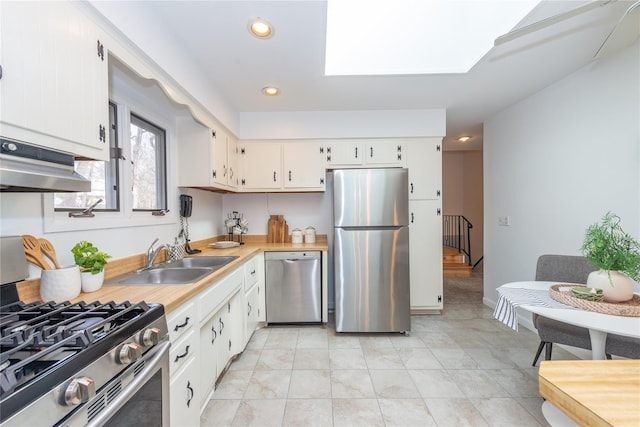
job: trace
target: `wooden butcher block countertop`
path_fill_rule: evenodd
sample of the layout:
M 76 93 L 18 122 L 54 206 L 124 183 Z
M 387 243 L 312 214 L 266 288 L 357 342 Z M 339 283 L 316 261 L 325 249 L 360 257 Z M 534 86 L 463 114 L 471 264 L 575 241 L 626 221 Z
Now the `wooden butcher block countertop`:
M 211 286 L 256 254 L 268 251 L 328 251 L 326 236 L 319 236 L 317 243 L 312 244 L 272 243 L 266 243 L 266 237 L 256 236 L 252 239 L 250 238 L 242 245 L 234 248 L 222 249 L 210 248 L 208 244 L 220 239 L 213 239 L 192 243 L 191 248 L 198 248 L 203 251 L 195 256 L 238 256 L 240 257 L 202 279 L 192 284 L 184 285 L 110 285 L 114 278 L 136 270 L 144 266 L 145 255 L 138 255 L 109 262 L 105 270 L 106 282 L 97 292 L 83 293 L 70 302 L 84 301 L 89 302 L 99 301 L 103 303 L 113 301 L 117 303 L 128 301 L 135 303 L 142 301 L 149 303 L 162 303 L 167 314 L 197 294 Z M 19 298 L 26 303 L 41 300 L 39 290 L 39 279 L 22 282 L 18 286 Z
M 640 426 L 640 360 L 573 360 L 569 361 L 543 361 L 539 370 L 539 389 L 542 396 L 581 426 Z

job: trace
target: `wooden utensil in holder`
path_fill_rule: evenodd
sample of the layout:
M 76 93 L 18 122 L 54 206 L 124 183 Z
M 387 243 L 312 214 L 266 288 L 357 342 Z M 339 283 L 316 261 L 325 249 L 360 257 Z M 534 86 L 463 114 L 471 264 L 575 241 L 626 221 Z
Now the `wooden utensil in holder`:
M 56 269 L 61 269 L 59 262 L 57 260 L 55 249 L 53 245 L 47 239 L 43 238 L 37 238 L 40 246 L 41 252 L 53 262 Z
M 22 235 L 23 245 L 25 252 L 27 260 L 28 261 L 40 267 L 45 270 L 52 270 L 51 266 L 47 263 L 42 254 L 39 242 L 34 236 L 28 235 Z

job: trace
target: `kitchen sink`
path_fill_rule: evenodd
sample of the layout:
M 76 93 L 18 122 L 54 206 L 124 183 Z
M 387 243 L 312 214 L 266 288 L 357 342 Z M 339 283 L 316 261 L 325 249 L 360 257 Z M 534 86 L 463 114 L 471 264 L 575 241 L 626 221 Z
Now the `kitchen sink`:
M 194 267 L 189 268 L 181 267 L 173 268 L 156 268 L 145 270 L 125 279 L 119 281 L 118 284 L 131 285 L 175 285 L 190 284 L 196 282 L 214 271 L 212 268 Z
M 187 268 L 211 268 L 215 270 L 220 268 L 225 265 L 240 257 L 238 256 L 201 256 L 199 257 L 190 257 L 175 261 L 156 265 L 151 269 L 162 269 Z

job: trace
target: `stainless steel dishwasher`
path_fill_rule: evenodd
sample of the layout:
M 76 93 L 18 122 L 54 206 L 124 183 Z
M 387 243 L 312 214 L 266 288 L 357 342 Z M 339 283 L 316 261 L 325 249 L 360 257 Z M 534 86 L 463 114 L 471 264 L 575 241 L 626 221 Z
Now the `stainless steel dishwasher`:
M 274 323 L 318 323 L 322 321 L 321 275 L 321 256 L 319 251 L 304 252 L 300 251 L 291 251 L 289 252 L 265 252 L 266 294 L 266 318 L 267 324 Z

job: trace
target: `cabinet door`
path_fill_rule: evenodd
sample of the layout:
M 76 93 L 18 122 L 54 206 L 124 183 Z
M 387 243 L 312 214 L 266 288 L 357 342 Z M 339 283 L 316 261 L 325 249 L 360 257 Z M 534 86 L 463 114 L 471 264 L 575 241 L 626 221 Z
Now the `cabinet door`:
M 2 82 L 0 86 L 0 104 L 2 128 L 2 135 L 97 160 L 109 160 L 108 129 L 108 83 L 107 50 L 100 30 L 71 2 L 1 2 Z
M 423 141 L 412 141 L 407 144 L 407 166 L 409 170 L 409 198 L 413 200 L 437 200 L 441 198 L 442 176 L 442 163 L 441 140 L 436 138 Z
M 313 189 L 324 190 L 325 171 L 323 165 L 323 159 L 319 143 L 283 143 L 283 158 L 284 188 L 289 189 Z
M 200 375 L 196 358 L 187 363 L 182 371 L 177 375 L 173 376 L 170 382 L 170 414 L 171 426 L 183 427 L 198 426 L 200 422 L 200 393 L 198 380 Z
M 240 149 L 240 159 L 242 166 L 241 187 L 246 190 L 273 189 L 280 189 L 282 184 L 281 149 L 281 144 L 267 143 L 244 143 Z
M 362 165 L 364 156 L 363 149 L 364 145 L 362 143 L 352 142 L 338 142 L 326 147 L 326 164 L 328 167 L 349 166 L 355 166 Z
M 199 357 L 201 386 L 202 390 L 201 400 L 200 404 L 204 407 L 209 396 L 215 385 L 218 373 L 217 368 L 217 356 L 219 339 L 219 316 L 215 315 L 200 328 L 200 353 Z
M 212 130 L 197 123 L 190 117 L 186 117 L 177 119 L 178 169 L 178 185 L 185 187 L 208 187 L 215 184 L 213 175 L 215 154 L 214 149 L 214 144 L 215 140 L 212 137 Z
M 228 320 L 230 323 L 229 336 L 230 344 L 228 344 L 229 350 L 229 356 L 230 358 L 235 355 L 241 353 L 244 348 L 245 326 L 245 314 L 243 298 L 244 297 L 242 289 L 235 294 L 228 303 Z
M 442 278 L 442 222 L 440 201 L 409 201 L 410 219 L 409 229 L 410 235 L 410 293 L 412 310 L 425 310 L 442 309 L 443 305 Z
M 366 144 L 365 151 L 365 163 L 368 165 L 400 165 L 402 161 L 402 145 L 398 143 L 388 142 L 370 142 Z
M 259 294 L 259 286 L 255 285 L 246 295 L 246 320 L 245 345 L 249 341 L 259 322 L 259 300 L 258 302 Z
M 227 158 L 228 170 L 227 181 L 227 185 L 235 189 L 238 185 L 239 181 L 238 158 L 238 146 L 237 139 L 231 135 L 227 135 L 227 154 L 226 152 Z
M 214 184 L 227 185 L 228 183 L 229 168 L 227 160 L 227 137 L 226 133 L 219 129 L 215 129 L 211 131 L 211 143 L 213 148 L 212 159 L 213 171 L 212 175 Z

